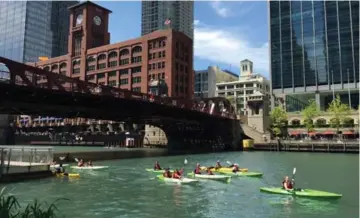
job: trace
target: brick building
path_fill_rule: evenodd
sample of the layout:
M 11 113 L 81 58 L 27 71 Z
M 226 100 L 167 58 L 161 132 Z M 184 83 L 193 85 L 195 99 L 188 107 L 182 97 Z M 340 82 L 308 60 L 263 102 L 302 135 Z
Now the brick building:
M 149 82 L 156 80 L 164 80 L 168 88 L 168 95 L 174 97 L 193 98 L 194 75 L 193 66 L 193 42 L 189 37 L 182 33 L 171 29 L 160 30 L 135 39 L 132 39 L 122 42 L 110 44 L 110 34 L 108 30 L 109 15 L 111 11 L 94 3 L 87 1 L 75 5 L 69 8 L 70 12 L 70 22 L 68 46 L 68 53 L 65 55 L 34 63 L 27 63 L 30 65 L 90 82 L 146 93 L 149 92 Z

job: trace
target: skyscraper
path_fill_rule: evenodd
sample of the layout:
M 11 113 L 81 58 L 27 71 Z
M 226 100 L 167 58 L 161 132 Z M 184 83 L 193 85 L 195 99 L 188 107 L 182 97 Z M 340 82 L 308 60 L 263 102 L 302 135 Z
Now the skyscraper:
M 359 1 L 269 1 L 270 19 L 270 33 L 271 77 L 272 93 L 276 96 L 281 96 L 285 101 L 288 111 L 292 111 L 299 110 L 305 106 L 310 98 L 314 98 L 321 109 L 326 109 L 327 105 L 332 101 L 334 94 L 339 94 L 342 100 L 356 108 L 359 103 Z
M 142 1 L 142 17 L 141 32 L 143 36 L 154 31 L 161 29 L 167 28 L 168 26 L 178 31 L 182 32 L 192 39 L 193 39 L 194 35 L 193 23 L 194 21 L 194 1 Z M 167 26 L 164 22 L 170 19 L 170 22 Z
M 69 27 L 69 18 L 68 7 L 77 3 L 77 1 L 0 1 L 0 56 L 12 59 L 16 61 L 25 62 L 36 61 L 41 56 L 53 57 L 62 55 L 67 53 L 67 43 Z

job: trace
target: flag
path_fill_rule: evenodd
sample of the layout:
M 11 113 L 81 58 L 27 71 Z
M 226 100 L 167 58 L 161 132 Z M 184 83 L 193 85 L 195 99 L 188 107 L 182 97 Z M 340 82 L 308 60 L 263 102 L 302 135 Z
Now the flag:
M 164 24 L 166 25 L 170 25 L 171 23 L 171 19 L 166 19 L 168 20 L 165 20 Z

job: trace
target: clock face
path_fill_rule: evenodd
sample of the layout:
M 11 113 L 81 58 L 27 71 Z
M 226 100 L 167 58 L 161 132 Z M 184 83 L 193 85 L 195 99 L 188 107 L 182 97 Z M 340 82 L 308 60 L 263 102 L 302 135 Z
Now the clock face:
M 94 22 L 98 27 L 101 23 L 101 18 L 99 16 L 95 16 L 93 19 Z
M 83 15 L 81 14 L 77 16 L 76 20 L 76 24 L 81 24 L 83 20 Z

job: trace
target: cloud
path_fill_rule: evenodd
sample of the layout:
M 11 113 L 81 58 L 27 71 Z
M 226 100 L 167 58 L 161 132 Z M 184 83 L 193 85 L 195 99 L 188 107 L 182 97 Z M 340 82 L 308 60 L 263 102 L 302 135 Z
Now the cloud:
M 250 1 L 245 3 L 246 2 L 227 2 L 225 7 L 225 5 L 224 2 L 216 1 L 212 1 L 211 3 L 210 1 L 210 5 L 215 11 L 219 16 L 224 18 L 233 16 L 240 17 L 245 15 L 249 13 L 251 10 L 255 8 L 255 3 Z M 232 10 L 236 7 L 236 11 Z
M 250 59 L 254 64 L 254 71 L 267 76 L 269 71 L 269 48 L 268 42 L 264 42 L 257 46 L 251 43 L 246 36 L 242 35 L 238 28 L 230 27 L 232 28 L 221 28 L 217 27 L 215 28 L 205 25 L 196 25 L 194 31 L 194 52 L 196 57 L 214 62 L 226 64 L 230 64 L 239 68 L 240 61 L 244 59 Z
M 210 6 L 214 9 L 217 14 L 222 17 L 226 17 L 231 16 L 232 13 L 231 13 L 230 9 L 226 7 L 219 1 L 212 1 L 211 3 L 210 1 Z
M 192 25 L 196 26 L 200 24 L 200 21 L 198 20 L 194 20 L 194 24 Z

